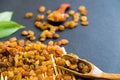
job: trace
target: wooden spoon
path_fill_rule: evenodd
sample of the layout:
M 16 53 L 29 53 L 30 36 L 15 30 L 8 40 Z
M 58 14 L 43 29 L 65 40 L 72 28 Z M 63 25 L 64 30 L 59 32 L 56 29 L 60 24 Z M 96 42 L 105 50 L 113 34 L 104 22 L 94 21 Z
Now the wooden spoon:
M 48 15 L 48 20 L 54 22 L 62 22 L 66 20 L 67 19 L 67 15 L 65 14 L 65 10 L 70 7 L 70 4 L 66 3 L 64 3 L 60 5 L 59 9 L 55 11 Z
M 120 80 L 120 74 L 108 73 L 106 73 L 101 70 L 93 64 L 92 63 L 88 61 L 83 59 L 77 58 L 80 62 L 82 62 L 87 65 L 89 66 L 90 70 L 88 73 L 81 73 L 71 69 L 66 68 L 62 66 L 56 65 L 58 68 L 68 71 L 78 76 L 80 76 L 86 78 L 88 78 L 92 79 L 90 78 L 95 79 L 105 79 L 116 80 Z M 74 58 L 73 57 L 69 55 L 64 55 L 70 58 Z

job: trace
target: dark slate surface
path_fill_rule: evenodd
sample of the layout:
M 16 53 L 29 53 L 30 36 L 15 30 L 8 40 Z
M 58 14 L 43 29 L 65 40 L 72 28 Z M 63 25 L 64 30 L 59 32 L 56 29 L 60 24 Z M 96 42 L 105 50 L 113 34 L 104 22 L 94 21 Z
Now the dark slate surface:
M 66 46 L 65 47 L 67 51 L 67 52 L 71 52 L 75 53 L 79 55 L 79 57 L 89 60 L 101 69 L 106 72 L 120 73 L 120 30 L 120 0 L 0 0 L 0 12 L 5 11 L 13 11 L 14 13 L 14 15 L 12 19 L 13 20 L 26 26 L 26 30 L 31 29 L 35 31 L 37 37 L 41 32 L 39 29 L 35 28 L 33 24 L 34 24 L 35 16 L 36 15 L 38 14 L 37 10 L 39 6 L 44 5 L 48 9 L 54 10 L 57 9 L 60 4 L 66 2 L 71 4 L 72 5 L 71 9 L 74 9 L 76 12 L 79 5 L 85 5 L 89 13 L 88 15 L 88 19 L 90 23 L 91 24 L 87 27 L 83 27 L 80 25 L 76 28 L 72 30 L 68 29 L 58 34 L 61 34 L 61 38 L 59 39 L 65 38 L 69 40 L 70 40 L 70 44 Z M 15 36 L 19 39 L 25 39 L 25 37 L 21 36 L 21 31 L 23 30 L 19 30 L 19 31 L 9 37 L 2 39 L 0 39 L 0 41 L 3 41 L 8 39 L 11 37 Z M 30 11 L 34 13 L 34 17 L 32 19 L 28 19 L 28 20 L 23 18 L 25 13 L 27 12 Z M 39 38 L 38 36 L 37 40 Z

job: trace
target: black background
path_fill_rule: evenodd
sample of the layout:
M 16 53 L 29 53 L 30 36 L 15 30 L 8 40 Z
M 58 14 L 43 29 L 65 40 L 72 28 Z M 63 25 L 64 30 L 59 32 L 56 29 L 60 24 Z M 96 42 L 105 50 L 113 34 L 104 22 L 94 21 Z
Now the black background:
M 68 39 L 70 42 L 71 43 L 66 46 L 65 47 L 67 52 L 72 52 L 78 54 L 80 58 L 83 58 L 88 60 L 97 66 L 102 70 L 106 72 L 119 73 L 120 73 L 120 0 L 0 0 L 0 12 L 7 11 L 13 11 L 14 13 L 12 20 L 17 22 L 25 26 L 26 26 L 26 30 L 30 29 L 34 31 L 35 31 L 35 35 L 37 36 L 37 40 L 39 40 L 39 35 L 41 32 L 40 30 L 35 27 L 34 28 L 34 23 L 36 15 L 40 12 L 37 11 L 38 7 L 42 5 L 46 6 L 47 10 L 49 9 L 54 10 L 58 8 L 60 4 L 66 2 L 71 4 L 71 8 L 70 9 L 77 11 L 78 6 L 83 5 L 85 5 L 88 11 L 88 13 L 87 17 L 90 24 L 88 27 L 84 27 L 80 25 L 74 29 L 66 29 L 65 31 L 58 33 L 61 35 L 60 39 Z M 18 31 L 9 37 L 2 39 L 0 39 L 0 41 L 4 41 L 10 39 L 8 38 L 13 37 L 15 36 L 19 39 L 25 39 L 25 37 L 21 36 L 21 34 L 22 30 L 20 30 Z M 34 13 L 34 17 L 31 19 L 24 19 L 24 16 L 26 12 L 32 12 Z

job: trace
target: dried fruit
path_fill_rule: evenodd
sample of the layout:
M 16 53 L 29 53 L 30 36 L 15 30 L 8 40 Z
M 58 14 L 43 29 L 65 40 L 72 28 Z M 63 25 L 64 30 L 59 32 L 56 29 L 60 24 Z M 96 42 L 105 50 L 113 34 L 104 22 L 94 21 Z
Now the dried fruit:
M 23 32 L 22 30 L 22 35 L 27 36 L 28 34 L 28 33 L 25 29 Z
M 85 11 L 81 11 L 81 15 L 86 16 L 88 12 L 86 11 L 88 10 L 83 10 Z
M 87 21 L 87 17 L 85 16 L 81 16 L 81 19 L 79 19 L 83 22 L 86 22 Z
M 44 7 L 46 6 L 40 6 L 38 10 L 40 12 L 44 12 L 46 8 Z
M 25 14 L 25 18 L 32 18 L 33 17 L 33 13 L 32 12 L 28 12 Z
M 79 20 L 80 14 L 79 13 L 75 13 L 73 16 L 73 21 L 78 22 Z
M 41 14 L 37 15 L 36 20 L 39 21 L 44 19 L 44 15 L 39 15 Z
M 82 11 L 86 10 L 86 7 L 84 6 L 79 6 L 78 11 L 82 12 Z
M 48 16 L 52 11 L 50 10 L 48 10 L 47 12 Z
M 81 25 L 84 26 L 88 26 L 89 24 L 89 22 L 87 21 L 85 22 L 81 22 Z
M 69 13 L 70 16 L 74 15 L 75 11 L 74 10 L 70 10 Z

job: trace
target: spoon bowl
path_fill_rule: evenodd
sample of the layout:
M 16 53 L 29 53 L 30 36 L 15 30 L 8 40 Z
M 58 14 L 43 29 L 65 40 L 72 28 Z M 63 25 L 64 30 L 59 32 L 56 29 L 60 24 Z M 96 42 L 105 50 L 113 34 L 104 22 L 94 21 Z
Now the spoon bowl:
M 70 4 L 66 3 L 62 3 L 64 4 L 61 4 L 59 9 L 55 11 L 48 15 L 48 17 L 47 17 L 49 21 L 56 22 L 63 22 L 67 19 L 68 15 L 66 13 L 65 15 L 65 10 L 70 7 Z
M 80 61 L 78 62 L 81 62 L 85 64 L 89 67 L 89 72 L 87 73 L 83 73 L 70 69 L 63 66 L 61 66 L 57 65 L 57 67 L 64 70 L 72 73 L 78 76 L 84 77 L 85 78 L 98 79 L 103 79 L 116 80 L 120 80 L 120 74 L 108 73 L 104 72 L 97 67 L 95 65 L 88 61 L 84 59 L 76 58 L 76 59 Z M 75 58 L 69 55 L 63 55 L 69 58 Z

